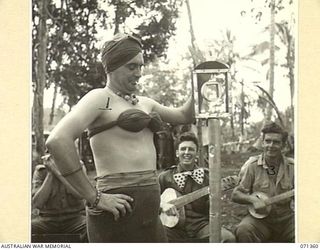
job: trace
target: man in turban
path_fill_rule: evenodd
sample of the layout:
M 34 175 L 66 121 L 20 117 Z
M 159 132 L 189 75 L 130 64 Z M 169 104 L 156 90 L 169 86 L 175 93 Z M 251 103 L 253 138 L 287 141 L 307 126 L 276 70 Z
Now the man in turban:
M 167 123 L 184 124 L 193 122 L 193 101 L 191 97 L 180 108 L 168 108 L 149 98 L 136 95 L 137 86 L 144 63 L 141 42 L 135 36 L 119 34 L 105 43 L 102 49 L 102 63 L 107 76 L 106 87 L 92 90 L 83 97 L 70 113 L 63 118 L 50 134 L 46 144 L 53 158 L 61 173 L 66 179 L 83 197 L 87 202 L 87 218 L 88 236 L 90 242 L 166 242 L 167 238 L 159 218 L 160 190 L 156 169 L 156 152 L 153 140 L 154 132 L 161 130 L 161 119 Z M 80 136 L 84 130 L 88 130 L 97 174 L 95 188 L 80 170 L 79 159 L 74 148 L 73 141 Z

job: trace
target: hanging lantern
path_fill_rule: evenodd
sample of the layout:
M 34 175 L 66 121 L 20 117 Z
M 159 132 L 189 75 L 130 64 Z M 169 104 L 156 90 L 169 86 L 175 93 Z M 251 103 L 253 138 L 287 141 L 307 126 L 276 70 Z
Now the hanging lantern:
M 203 63 L 202 63 L 196 67 L 193 72 L 193 77 L 195 104 L 196 116 L 205 118 L 216 117 L 224 113 L 228 113 L 229 109 L 228 86 L 228 75 L 229 67 L 225 64 L 215 61 L 208 61 Z

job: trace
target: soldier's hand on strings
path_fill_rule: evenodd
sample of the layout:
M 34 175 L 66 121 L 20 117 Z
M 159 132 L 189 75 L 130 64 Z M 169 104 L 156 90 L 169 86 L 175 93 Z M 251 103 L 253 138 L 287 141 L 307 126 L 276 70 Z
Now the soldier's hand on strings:
M 133 198 L 127 195 L 123 194 L 110 194 L 102 193 L 101 196 L 99 203 L 97 204 L 97 208 L 110 212 L 113 214 L 115 221 L 116 221 L 121 217 L 125 216 L 127 213 L 131 213 L 132 211 L 131 203 L 133 202 Z
M 252 204 L 257 213 L 262 213 L 266 212 L 266 204 L 263 199 L 259 198 L 255 196 L 252 197 L 253 201 Z
M 169 216 L 171 215 L 174 216 L 178 215 L 178 211 L 175 205 L 168 203 L 161 203 L 160 206 L 160 211 L 164 213 Z

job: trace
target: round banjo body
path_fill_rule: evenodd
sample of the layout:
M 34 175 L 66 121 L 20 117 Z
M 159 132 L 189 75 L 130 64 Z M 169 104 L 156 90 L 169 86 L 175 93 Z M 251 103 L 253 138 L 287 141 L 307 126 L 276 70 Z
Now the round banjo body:
M 185 216 L 185 211 L 183 206 L 179 208 L 177 208 L 179 213 L 173 214 L 168 212 L 162 211 L 161 210 L 160 219 L 163 225 L 167 227 L 172 228 L 179 225 L 183 225 L 184 224 Z M 172 188 L 168 188 L 162 193 L 161 198 L 161 203 L 165 203 L 169 206 L 173 206 L 175 205 L 169 202 L 175 200 L 182 195 L 179 192 Z

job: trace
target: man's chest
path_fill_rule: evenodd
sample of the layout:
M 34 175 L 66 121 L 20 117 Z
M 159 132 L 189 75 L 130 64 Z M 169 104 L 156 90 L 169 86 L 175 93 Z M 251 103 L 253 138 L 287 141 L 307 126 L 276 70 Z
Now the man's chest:
M 273 167 L 270 167 L 266 168 L 259 168 L 256 172 L 253 179 L 252 192 L 263 192 L 271 196 L 291 190 L 293 187 L 293 180 L 288 174 L 278 167 L 279 168 Z

